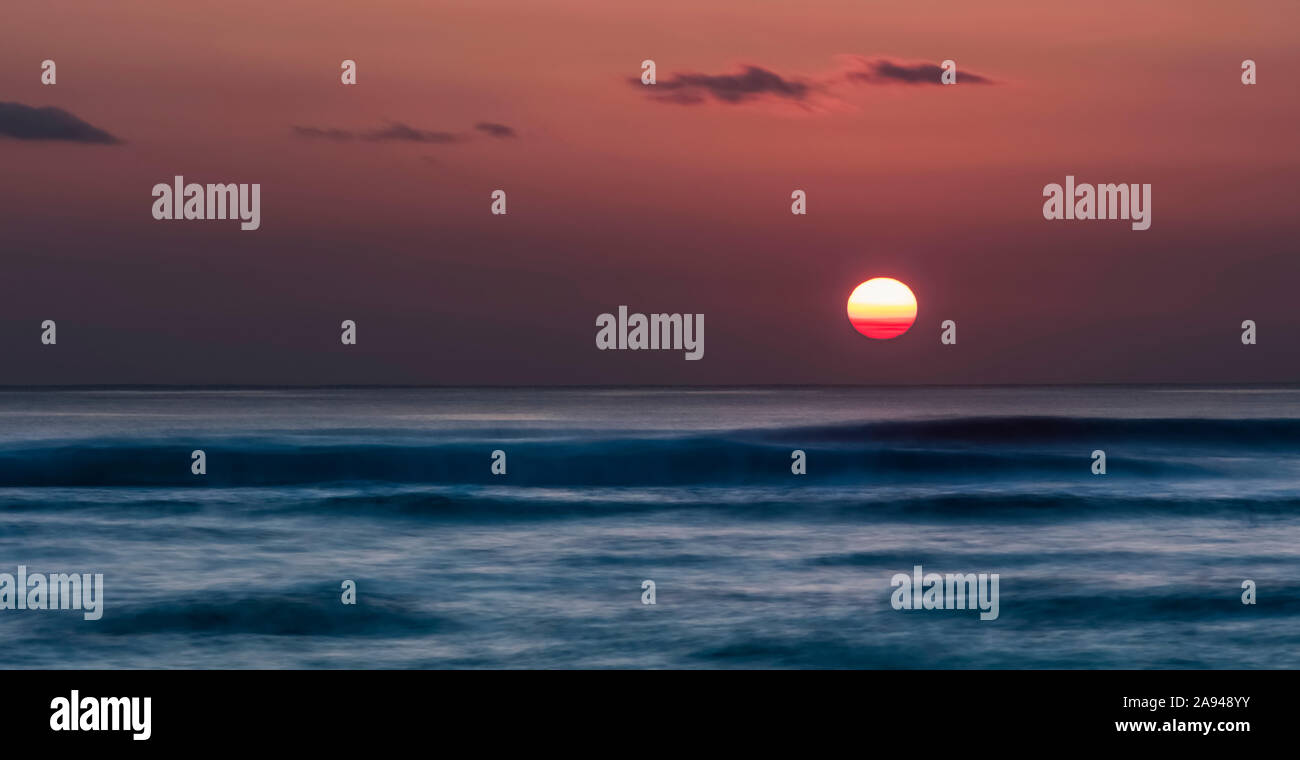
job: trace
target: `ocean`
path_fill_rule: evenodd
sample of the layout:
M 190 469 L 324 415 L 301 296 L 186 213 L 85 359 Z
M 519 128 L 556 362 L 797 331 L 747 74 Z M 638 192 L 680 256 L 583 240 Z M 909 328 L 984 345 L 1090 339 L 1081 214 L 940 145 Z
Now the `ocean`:
M 835 388 L 295 389 L 206 390 L 0 390 L 0 573 L 103 573 L 102 618 L 89 621 L 76 610 L 0 609 L 1 668 L 1300 668 L 1300 388 L 1092 387 Z M 999 574 L 999 613 L 990 621 L 969 609 L 894 609 L 892 577 L 919 565 L 927 572 Z M 194 450 L 206 452 L 206 475 L 191 473 Z M 790 471 L 795 449 L 806 452 L 806 475 Z M 355 582 L 356 605 L 341 603 L 343 581 Z M 1106 452 L 1106 474 L 1093 474 L 1094 450 Z M 493 451 L 504 451 L 505 475 L 492 474 Z M 1255 582 L 1256 604 L 1242 604 L 1246 580 Z M 646 580 L 654 581 L 655 605 L 642 603 Z

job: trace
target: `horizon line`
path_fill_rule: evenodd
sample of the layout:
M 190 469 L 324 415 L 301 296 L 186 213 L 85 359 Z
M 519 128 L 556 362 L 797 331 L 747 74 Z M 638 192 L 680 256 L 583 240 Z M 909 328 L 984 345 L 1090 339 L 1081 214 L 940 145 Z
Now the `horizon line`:
M 108 390 L 287 390 L 406 389 L 486 390 L 640 389 L 670 390 L 758 388 L 769 389 L 809 389 L 886 388 L 890 389 L 985 388 L 1079 388 L 1090 387 L 1135 388 L 1267 388 L 1300 387 L 1300 380 L 1276 382 L 1092 382 L 1070 383 L 746 383 L 660 384 L 579 383 L 575 384 L 406 384 L 372 383 L 287 384 L 230 383 L 222 384 L 148 383 L 26 384 L 0 384 L 0 392 L 25 391 Z

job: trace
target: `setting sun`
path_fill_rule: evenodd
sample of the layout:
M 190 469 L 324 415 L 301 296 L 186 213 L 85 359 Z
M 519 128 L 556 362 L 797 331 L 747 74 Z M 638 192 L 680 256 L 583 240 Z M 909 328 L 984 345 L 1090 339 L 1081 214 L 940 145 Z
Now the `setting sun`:
M 876 277 L 859 284 L 848 298 L 847 315 L 854 328 L 862 334 L 874 339 L 888 339 L 896 337 L 907 331 L 914 322 L 917 311 L 917 300 L 908 286 L 896 279 L 885 277 Z

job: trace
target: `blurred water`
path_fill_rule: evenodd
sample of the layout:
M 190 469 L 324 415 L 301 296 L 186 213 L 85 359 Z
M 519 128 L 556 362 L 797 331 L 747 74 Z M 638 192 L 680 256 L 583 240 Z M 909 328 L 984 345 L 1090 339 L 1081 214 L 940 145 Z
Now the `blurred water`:
M 575 390 L 362 389 L 221 391 L 0 391 L 0 571 L 104 573 L 105 612 L 98 622 L 69 611 L 0 610 L 0 667 L 998 667 L 1299 667 L 1300 609 L 1300 395 L 1293 389 L 1027 388 Z M 920 564 L 929 572 L 1000 573 L 1000 617 L 984 622 L 972 611 L 896 611 L 890 605 L 890 577 Z M 1259 583 L 1259 604 L 1242 606 L 1240 584 L 1247 577 Z M 491 450 L 507 451 L 509 475 L 490 475 Z M 359 604 L 340 605 L 340 581 L 357 581 Z M 208 476 L 190 475 L 190 451 L 208 453 Z M 808 475 L 790 475 L 791 449 L 808 453 Z M 1092 476 L 1090 452 L 1106 449 L 1109 475 Z M 657 583 L 657 605 L 640 604 L 642 579 Z

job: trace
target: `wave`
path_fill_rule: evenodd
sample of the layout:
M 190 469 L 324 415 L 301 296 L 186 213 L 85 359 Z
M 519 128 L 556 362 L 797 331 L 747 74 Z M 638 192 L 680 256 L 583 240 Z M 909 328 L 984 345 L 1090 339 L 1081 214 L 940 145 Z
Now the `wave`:
M 1091 452 L 1097 447 L 1108 451 L 1110 479 L 1240 477 L 1254 459 L 1263 474 L 1283 456 L 1300 455 L 1300 420 L 1112 419 L 1003 417 L 758 429 L 671 435 L 660 432 L 546 431 L 457 434 L 418 434 L 380 430 L 317 432 L 310 437 L 294 432 L 239 437 L 103 438 L 9 443 L 0 447 L 0 487 L 106 486 L 282 486 L 330 483 L 491 484 L 546 486 L 769 484 L 790 481 L 791 451 L 801 449 L 809 456 L 806 482 L 875 484 L 937 480 L 1028 478 L 1088 478 Z M 490 470 L 492 450 L 506 451 L 508 480 L 494 477 Z M 207 474 L 200 478 L 191 474 L 191 451 L 199 447 L 207 454 Z
M 766 431 L 773 439 L 797 439 L 828 443 L 849 443 L 874 440 L 895 444 L 912 443 L 994 444 L 1023 446 L 1052 443 L 1086 446 L 1091 442 L 1162 443 L 1184 447 L 1247 448 L 1251 449 L 1272 448 L 1300 451 L 1300 419 L 1287 418 L 1233 419 L 1207 418 L 1118 418 L 1030 416 L 1000 416 L 876 422 L 856 424 L 797 427 Z
M 452 631 L 460 627 L 448 619 L 421 611 L 408 602 L 370 592 L 359 596 L 356 605 L 341 605 L 337 590 L 318 589 L 308 592 L 255 596 L 243 598 L 227 594 L 205 594 L 201 596 L 173 596 L 154 599 L 147 603 L 122 605 L 97 623 L 96 634 L 137 636 L 142 634 L 165 633 L 206 635 L 339 636 L 419 636 Z
M 955 524 L 968 520 L 987 524 L 1107 518 L 1132 519 L 1176 516 L 1267 520 L 1288 519 L 1300 513 L 1300 493 L 1248 493 L 1231 482 L 1214 492 L 1182 487 L 1159 493 L 1111 490 L 1088 494 L 1064 484 L 1023 484 L 1005 489 L 961 485 L 865 488 L 858 486 L 561 487 L 453 485 L 399 486 L 388 484 L 350 484 L 336 488 L 300 487 L 230 489 L 154 488 L 128 489 L 5 489 L 0 492 L 0 513 L 16 517 L 25 513 L 82 513 L 87 520 L 108 520 L 100 529 L 111 533 L 123 518 L 181 517 L 203 513 L 264 518 L 307 516 L 329 519 L 400 520 L 417 522 L 474 524 L 587 519 L 620 516 L 675 514 L 678 521 L 739 517 L 749 521 L 825 521 L 863 523 L 915 518 Z M 157 536 L 158 540 L 256 538 L 268 528 L 177 527 L 168 523 L 131 523 L 131 537 Z M 876 558 L 869 555 L 817 559 L 818 564 L 872 564 Z M 13 526 L 13 534 L 30 529 L 20 523 Z

